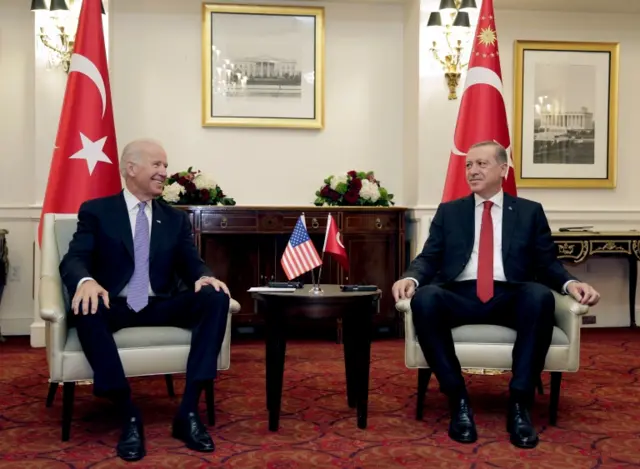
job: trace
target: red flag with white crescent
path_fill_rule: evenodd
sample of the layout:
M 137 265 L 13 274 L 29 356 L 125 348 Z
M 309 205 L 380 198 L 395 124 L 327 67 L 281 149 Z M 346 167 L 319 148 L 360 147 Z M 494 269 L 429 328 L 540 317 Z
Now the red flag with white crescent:
M 502 91 L 502 79 L 493 4 L 493 0 L 483 0 L 480 10 L 459 111 L 443 194 L 443 202 L 461 198 L 471 193 L 466 179 L 465 158 L 470 146 L 481 141 L 493 140 L 507 149 L 509 169 L 503 181 L 503 190 L 513 196 L 517 196 L 513 162 L 510 149 L 510 139 L 506 111 Z
M 42 233 L 42 219 L 46 213 L 77 213 L 81 204 L 86 200 L 115 194 L 123 189 L 119 169 L 116 137 L 102 21 L 101 0 L 84 0 L 82 4 L 68 78 L 41 216 L 38 238 L 40 244 Z
M 332 255 L 343 268 L 345 271 L 349 271 L 349 263 L 345 247 L 341 239 L 341 235 L 335 222 L 335 221 L 330 213 L 328 216 L 326 233 L 324 242 L 323 251 Z

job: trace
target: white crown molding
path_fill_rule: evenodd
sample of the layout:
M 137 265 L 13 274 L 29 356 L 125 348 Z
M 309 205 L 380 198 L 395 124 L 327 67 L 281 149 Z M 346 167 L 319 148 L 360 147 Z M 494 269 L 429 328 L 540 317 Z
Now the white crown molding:
M 7 221 L 28 221 L 39 220 L 42 208 L 42 204 L 0 204 L 0 220 Z
M 550 222 L 557 223 L 568 222 L 584 224 L 599 224 L 631 225 L 640 228 L 640 209 L 628 208 L 579 208 L 565 207 L 549 208 L 545 207 L 544 210 Z M 432 216 L 435 212 L 438 205 L 418 205 L 409 209 L 409 216 L 411 221 L 421 221 L 424 217 Z

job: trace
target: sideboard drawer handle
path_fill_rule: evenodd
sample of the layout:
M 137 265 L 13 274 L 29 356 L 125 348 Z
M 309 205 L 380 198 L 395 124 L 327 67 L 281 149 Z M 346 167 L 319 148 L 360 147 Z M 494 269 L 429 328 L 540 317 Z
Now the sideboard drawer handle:
M 376 218 L 375 222 L 375 226 L 377 229 L 381 229 L 382 227 L 382 223 L 380 219 L 381 218 Z
M 316 218 L 313 218 L 311 224 L 312 228 L 316 229 L 319 228 L 319 223 Z
M 225 229 L 228 225 L 228 219 L 225 217 L 223 217 L 220 223 L 221 228 Z

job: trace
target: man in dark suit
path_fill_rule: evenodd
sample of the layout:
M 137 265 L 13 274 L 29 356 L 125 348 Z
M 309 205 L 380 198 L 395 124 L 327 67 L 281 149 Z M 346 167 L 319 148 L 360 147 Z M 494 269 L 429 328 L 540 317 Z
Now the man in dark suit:
M 514 348 L 507 426 L 512 444 L 524 448 L 534 448 L 538 442 L 538 436 L 531 422 L 529 411 L 538 377 L 543 369 L 553 332 L 555 303 L 551 290 L 570 295 L 582 304 L 595 305 L 601 297 L 593 288 L 571 276 L 557 259 L 556 250 L 545 214 L 541 204 L 502 193 L 502 182 L 508 170 L 507 150 L 495 142 L 489 141 L 473 145 L 466 156 L 466 175 L 472 194 L 460 199 L 440 204 L 431 223 L 429 236 L 423 249 L 392 289 L 395 300 L 410 298 L 416 332 L 421 348 L 430 367 L 438 379 L 441 391 L 449 397 L 451 416 L 449 434 L 452 439 L 465 443 L 476 442 L 477 434 L 459 361 L 456 356 L 451 329 L 464 324 L 492 324 L 510 327 L 518 332 Z
M 77 230 L 59 267 L 62 279 L 73 298 L 71 324 L 76 327 L 84 353 L 94 372 L 94 395 L 110 398 L 122 412 L 125 424 L 116 450 L 121 459 L 135 461 L 145 456 L 143 424 L 139 412 L 132 402 L 131 391 L 112 334 L 122 328 L 140 326 L 174 326 L 192 329 L 192 340 L 187 366 L 185 390 L 178 414 L 173 422 L 172 435 L 181 440 L 192 450 L 207 452 L 214 451 L 214 444 L 198 416 L 198 402 L 204 382 L 217 376 L 217 360 L 225 332 L 230 298 L 227 286 L 214 277 L 197 252 L 187 214 L 155 199 L 163 193 L 167 164 L 167 155 L 159 144 L 149 140 L 137 140 L 124 147 L 120 167 L 125 183 L 125 189 L 117 195 L 86 201 L 79 209 Z M 178 292 L 178 278 L 188 288 Z

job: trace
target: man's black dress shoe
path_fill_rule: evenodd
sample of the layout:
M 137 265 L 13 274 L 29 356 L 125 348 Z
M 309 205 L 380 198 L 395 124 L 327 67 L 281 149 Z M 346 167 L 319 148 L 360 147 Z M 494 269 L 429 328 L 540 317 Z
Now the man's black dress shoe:
M 461 443 L 474 443 L 477 439 L 477 433 L 472 411 L 470 408 L 467 398 L 461 398 L 451 402 L 451 420 L 448 433 L 451 439 Z
M 136 461 L 140 460 L 146 455 L 143 426 L 141 420 L 136 417 L 131 417 L 125 424 L 120 438 L 117 445 L 117 455 L 122 459 L 126 461 Z
M 514 446 L 525 449 L 531 449 L 536 447 L 539 441 L 537 433 L 532 423 L 528 408 L 524 405 L 518 402 L 510 404 L 507 420 L 507 430 L 510 434 L 510 441 Z
M 174 419 L 172 430 L 172 436 L 184 442 L 189 449 L 201 452 L 210 452 L 214 451 L 215 447 L 214 443 L 211 438 L 206 429 L 200 420 L 197 414 L 193 412 L 189 412 L 186 417 L 179 416 Z

